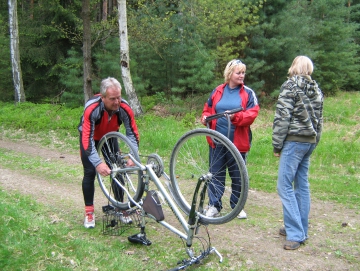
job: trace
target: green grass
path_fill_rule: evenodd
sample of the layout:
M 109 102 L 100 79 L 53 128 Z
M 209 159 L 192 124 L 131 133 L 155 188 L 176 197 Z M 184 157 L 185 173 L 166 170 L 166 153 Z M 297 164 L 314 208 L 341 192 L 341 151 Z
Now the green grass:
M 185 257 L 182 243 L 164 228 L 149 223 L 147 229 L 149 236 L 156 240 L 151 247 L 134 246 L 126 241 L 119 242 L 117 238 L 102 238 L 99 230 L 85 231 L 78 221 L 67 222 L 61 220 L 52 224 L 53 211 L 51 207 L 39 205 L 30 199 L 8 191 L 0 190 L 0 270 L 157 270 L 169 268 L 181 257 Z M 321 141 L 311 159 L 310 178 L 312 197 L 316 199 L 335 202 L 349 208 L 358 208 L 360 204 L 359 192 L 360 182 L 360 111 L 360 93 L 345 92 L 338 96 L 326 98 L 324 108 L 324 128 Z M 74 154 L 78 154 L 78 137 L 77 126 L 83 108 L 71 109 L 56 105 L 36 105 L 28 103 L 16 106 L 12 104 L 0 103 L 0 138 L 19 140 L 56 149 L 66 150 Z M 248 157 L 248 168 L 250 179 L 250 189 L 276 194 L 278 159 L 273 156 L 271 141 L 273 115 L 273 108 L 262 108 L 259 115 L 252 127 L 254 141 Z M 171 152 L 177 140 L 192 127 L 204 127 L 197 122 L 189 126 L 189 116 L 182 122 L 182 116 L 173 116 L 161 117 L 148 113 L 137 119 L 140 136 L 140 154 L 144 156 L 156 152 L 164 160 L 166 173 Z M 23 171 L 27 174 L 40 176 L 58 183 L 77 182 L 81 179 L 82 169 L 80 164 L 70 169 L 66 164 L 52 162 L 40 157 L 29 156 L 25 153 L 0 150 L 0 162 L 3 168 Z M 269 210 L 254 208 L 254 218 L 268 217 Z M 267 225 L 254 219 L 248 222 L 265 229 Z M 216 263 L 213 267 L 199 266 L 195 270 L 208 270 L 217 267 Z M 336 256 L 348 255 L 346 251 L 336 250 Z M 200 116 L 200 110 L 190 112 L 196 116 Z M 329 240 L 333 246 L 340 241 Z M 225 260 L 224 268 L 232 265 Z M 171 254 L 166 248 L 173 245 Z
M 143 262 L 138 260 L 138 256 L 144 252 L 141 249 L 133 255 L 125 255 L 124 251 L 128 251 L 134 249 L 129 245 L 110 238 L 100 238 L 99 231 L 84 231 L 82 225 L 76 226 L 64 220 L 51 220 L 52 215 L 49 209 L 37 204 L 29 198 L 19 194 L 0 191 L 0 196 L 1 200 L 0 207 L 1 224 L 0 239 L 0 270 L 6 271 L 15 270 L 119 270 L 128 270 L 132 266 L 136 266 L 141 270 L 157 270 L 157 267 L 150 263 Z

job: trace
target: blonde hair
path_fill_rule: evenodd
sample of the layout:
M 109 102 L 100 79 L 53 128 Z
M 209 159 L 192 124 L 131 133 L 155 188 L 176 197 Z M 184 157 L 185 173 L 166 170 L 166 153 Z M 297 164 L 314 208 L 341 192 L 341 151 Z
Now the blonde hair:
M 119 89 L 121 93 L 121 86 L 118 80 L 112 77 L 108 77 L 108 78 L 102 80 L 100 87 L 100 93 L 102 97 L 106 97 L 106 92 L 108 88 L 113 87 Z
M 293 62 L 291 66 L 288 71 L 289 78 L 295 75 L 309 75 L 309 77 L 312 73 L 314 68 L 313 65 L 313 63 L 309 57 L 305 56 L 297 56 L 293 61 Z
M 229 83 L 230 79 L 231 76 L 235 68 L 238 67 L 240 72 L 245 72 L 246 70 L 246 65 L 238 59 L 234 59 L 229 62 L 228 63 L 225 68 L 223 76 L 224 76 L 225 83 Z

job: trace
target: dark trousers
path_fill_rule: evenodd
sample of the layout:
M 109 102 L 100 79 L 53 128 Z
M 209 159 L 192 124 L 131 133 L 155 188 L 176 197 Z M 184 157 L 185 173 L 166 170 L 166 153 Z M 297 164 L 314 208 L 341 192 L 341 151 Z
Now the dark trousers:
M 236 163 L 234 158 L 231 153 L 227 151 L 227 148 L 223 148 L 221 144 L 212 149 L 211 146 L 209 152 L 210 156 L 209 160 L 210 164 L 210 171 L 213 175 L 212 183 L 209 183 L 208 188 L 209 204 L 217 208 L 219 212 L 222 208 L 222 197 L 224 193 L 225 187 L 226 171 L 227 169 L 232 182 L 231 186 L 232 192 L 230 199 L 230 204 L 231 208 L 235 207 L 238 201 L 240 195 L 241 189 L 241 177 L 239 169 Z M 241 153 L 242 158 L 246 161 L 246 153 Z
M 83 174 L 84 174 L 82 182 L 82 188 L 85 206 L 90 206 L 94 204 L 95 183 L 96 171 L 95 167 L 93 165 L 86 154 L 84 149 L 81 143 L 81 138 L 80 141 L 80 147 L 81 159 L 83 166 Z M 117 185 L 111 180 L 112 191 L 115 199 L 119 201 L 123 201 L 123 197 L 124 191 Z M 111 152 L 114 153 L 118 152 L 119 149 L 116 141 L 113 145 L 112 142 L 109 144 L 112 148 Z M 110 151 L 107 149 L 103 149 L 103 157 L 107 157 L 110 158 Z M 123 180 L 122 176 L 118 175 L 117 178 L 123 184 Z M 110 160 L 105 160 L 106 164 L 110 167 Z M 95 140 L 95 147 L 97 148 L 99 142 Z M 105 178 L 111 178 L 110 177 Z

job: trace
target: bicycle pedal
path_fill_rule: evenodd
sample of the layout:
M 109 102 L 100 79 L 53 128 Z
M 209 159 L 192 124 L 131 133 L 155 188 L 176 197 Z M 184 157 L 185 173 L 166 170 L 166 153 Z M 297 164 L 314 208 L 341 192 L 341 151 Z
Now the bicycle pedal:
M 134 234 L 136 235 L 129 236 L 128 239 L 130 242 L 135 243 L 142 244 L 148 246 L 150 246 L 152 244 L 151 241 L 146 238 L 146 235 L 142 234 Z
M 105 214 L 107 212 L 115 209 L 116 208 L 111 205 L 104 205 L 106 206 L 102 206 L 102 210 Z

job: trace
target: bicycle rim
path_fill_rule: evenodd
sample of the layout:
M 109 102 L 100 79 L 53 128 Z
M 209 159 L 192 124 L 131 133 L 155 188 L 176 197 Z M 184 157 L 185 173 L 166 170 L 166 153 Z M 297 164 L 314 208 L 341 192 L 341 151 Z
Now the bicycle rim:
M 208 188 L 205 196 L 204 209 L 209 205 L 209 196 L 218 193 L 222 194 L 221 201 L 221 210 L 217 217 L 209 217 L 204 215 L 206 210 L 198 210 L 200 213 L 200 222 L 207 224 L 222 224 L 231 220 L 237 216 L 244 207 L 247 198 L 248 190 L 248 176 L 246 167 L 240 153 L 232 142 L 226 137 L 214 130 L 198 128 L 185 134 L 179 139 L 174 148 L 170 160 L 170 170 L 171 188 L 176 202 L 186 215 L 189 215 L 195 188 L 199 179 L 203 176 L 212 176 L 206 180 Z M 212 165 L 224 157 L 224 155 L 234 158 L 234 162 L 226 171 L 222 170 L 216 171 Z M 217 143 L 217 147 L 220 152 L 215 152 L 208 147 L 207 136 Z M 232 188 L 232 180 L 229 174 L 240 177 L 240 190 L 238 186 Z M 225 184 L 221 184 L 221 180 L 225 180 Z
M 110 176 L 104 177 L 97 173 L 97 177 L 100 187 L 105 195 L 112 205 L 122 210 L 128 210 L 131 202 L 129 196 L 137 203 L 141 198 L 144 191 L 144 185 L 142 181 L 142 170 L 125 173 L 119 173 L 113 178 Z M 110 169 L 125 168 L 130 154 L 138 161 L 140 161 L 139 156 L 132 144 L 124 135 L 118 132 L 110 132 L 103 136 L 99 142 L 97 150 L 101 160 L 108 165 Z M 128 196 L 121 187 L 122 185 L 129 192 Z

